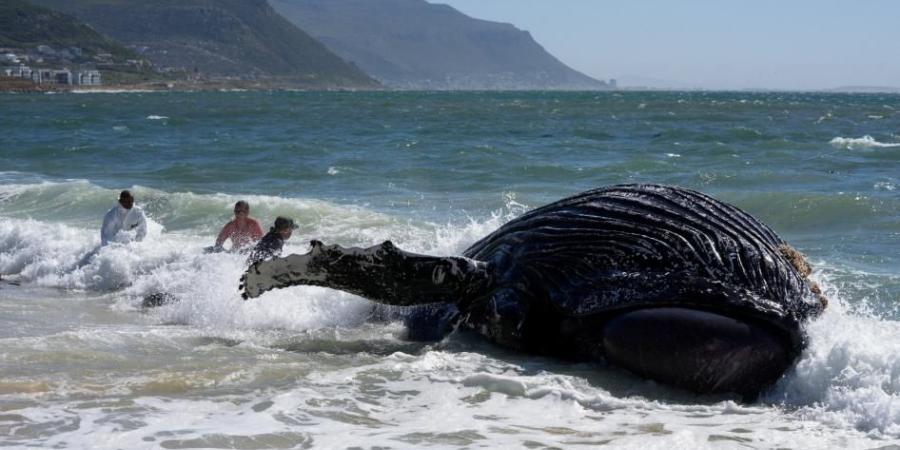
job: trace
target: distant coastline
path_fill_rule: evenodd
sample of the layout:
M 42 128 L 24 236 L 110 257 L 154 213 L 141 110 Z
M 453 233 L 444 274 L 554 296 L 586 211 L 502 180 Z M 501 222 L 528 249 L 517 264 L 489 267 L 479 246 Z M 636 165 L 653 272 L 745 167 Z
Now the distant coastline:
M 257 91 L 354 91 L 369 92 L 376 91 L 395 92 L 418 91 L 421 89 L 400 89 L 391 87 L 308 86 L 285 80 L 161 80 L 133 83 L 119 83 L 96 86 L 49 84 L 39 84 L 26 79 L 0 76 L 0 93 L 44 93 L 51 92 L 96 93 L 166 92 Z M 580 90 L 554 89 L 555 92 L 731 92 L 758 93 L 813 93 L 836 94 L 900 94 L 900 88 L 880 86 L 843 86 L 835 88 L 815 89 L 735 89 L 671 88 L 640 86 L 620 86 L 614 89 Z M 498 89 L 493 91 L 543 92 L 547 90 L 535 89 Z M 441 89 L 438 91 L 480 91 L 463 89 Z
M 41 84 L 18 78 L 6 77 L 0 77 L 0 92 L 27 93 L 62 92 L 87 93 L 93 92 L 104 93 L 127 92 L 153 92 L 232 91 L 246 91 L 293 90 L 302 91 L 306 90 L 343 91 L 373 91 L 386 90 L 379 87 L 317 86 L 305 86 L 301 84 L 281 81 L 237 80 L 207 81 L 188 81 L 180 80 L 114 84 L 107 84 L 99 86 L 66 85 L 56 84 Z
M 891 93 L 900 94 L 900 87 L 874 86 L 842 86 L 828 90 L 831 92 L 848 93 Z

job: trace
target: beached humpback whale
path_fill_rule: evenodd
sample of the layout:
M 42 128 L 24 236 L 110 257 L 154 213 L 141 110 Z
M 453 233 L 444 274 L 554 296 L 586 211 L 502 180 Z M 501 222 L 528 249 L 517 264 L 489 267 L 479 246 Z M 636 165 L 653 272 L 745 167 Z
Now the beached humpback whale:
M 445 304 L 457 309 L 456 326 L 473 329 L 499 344 L 529 352 L 583 360 L 604 359 L 637 374 L 702 393 L 735 392 L 751 398 L 783 375 L 804 347 L 803 321 L 820 313 L 827 303 L 815 284 L 806 278 L 810 271 L 801 254 L 791 248 L 767 226 L 736 207 L 695 191 L 662 185 L 620 185 L 581 193 L 526 213 L 471 246 L 460 257 L 438 257 L 408 253 L 387 242 L 368 248 L 345 248 L 313 241 L 311 252 L 253 264 L 241 279 L 244 299 L 257 297 L 269 290 L 295 285 L 323 286 L 350 292 L 380 303 L 395 305 Z

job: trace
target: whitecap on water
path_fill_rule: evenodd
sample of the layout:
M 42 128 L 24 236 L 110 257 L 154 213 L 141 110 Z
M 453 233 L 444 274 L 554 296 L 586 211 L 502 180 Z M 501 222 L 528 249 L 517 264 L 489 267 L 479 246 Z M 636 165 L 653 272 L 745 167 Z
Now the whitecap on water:
M 870 135 L 866 135 L 860 138 L 834 137 L 829 143 L 833 146 L 839 148 L 844 148 L 852 150 L 856 149 L 877 148 L 883 148 L 900 147 L 900 143 L 884 143 L 878 141 Z

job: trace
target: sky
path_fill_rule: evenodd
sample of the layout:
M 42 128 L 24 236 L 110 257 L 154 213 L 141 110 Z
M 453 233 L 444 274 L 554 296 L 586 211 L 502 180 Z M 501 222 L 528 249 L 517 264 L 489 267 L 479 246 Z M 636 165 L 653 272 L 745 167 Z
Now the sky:
M 618 0 L 428 0 L 432 3 L 447 4 L 474 18 L 510 23 L 529 32 L 545 49 L 571 67 L 598 79 L 617 78 L 621 85 L 644 85 L 654 87 L 725 89 L 826 89 L 847 86 L 900 87 L 900 0 Z

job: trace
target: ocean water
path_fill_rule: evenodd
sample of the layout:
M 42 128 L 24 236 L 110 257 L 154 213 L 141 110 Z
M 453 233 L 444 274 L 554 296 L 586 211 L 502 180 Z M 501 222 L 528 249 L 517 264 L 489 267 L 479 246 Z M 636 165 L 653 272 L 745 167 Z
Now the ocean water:
M 0 95 L 0 275 L 0 391 L 0 446 L 72 448 L 416 448 L 590 448 L 604 444 L 618 448 L 899 448 L 900 428 L 900 96 L 791 93 L 620 92 L 588 93 L 267 92 L 135 93 L 108 94 Z M 364 247 L 389 239 L 408 251 L 454 255 L 522 212 L 599 185 L 636 182 L 667 183 L 697 189 L 735 204 L 763 220 L 808 257 L 831 302 L 825 314 L 807 325 L 810 345 L 789 372 L 757 401 L 747 405 L 730 396 L 699 396 L 653 383 L 600 363 L 575 363 L 511 352 L 463 332 L 436 343 L 408 342 L 401 324 L 368 321 L 373 304 L 349 294 L 313 287 L 286 288 L 243 303 L 236 288 L 244 260 L 229 254 L 203 255 L 238 199 L 246 199 L 266 227 L 278 215 L 294 216 L 300 226 L 285 252 L 306 252 L 308 240 Z M 145 242 L 103 248 L 88 265 L 77 263 L 98 245 L 100 220 L 121 189 L 131 189 L 151 220 Z M 183 301 L 147 312 L 139 307 L 144 295 L 162 291 L 177 294 Z

